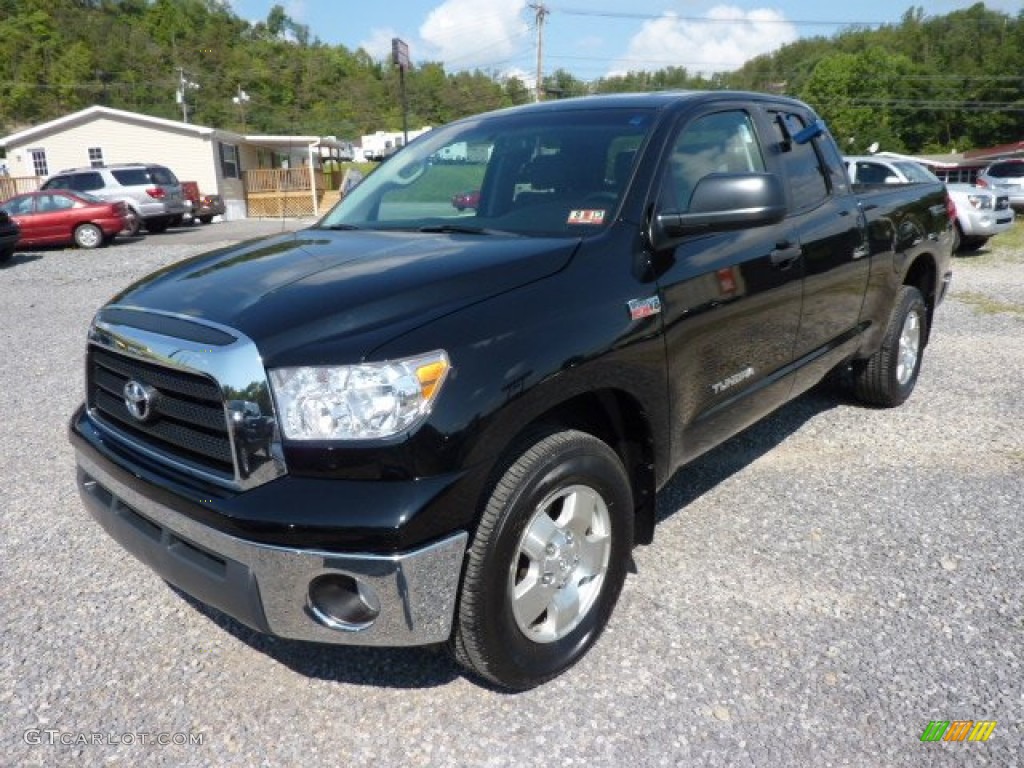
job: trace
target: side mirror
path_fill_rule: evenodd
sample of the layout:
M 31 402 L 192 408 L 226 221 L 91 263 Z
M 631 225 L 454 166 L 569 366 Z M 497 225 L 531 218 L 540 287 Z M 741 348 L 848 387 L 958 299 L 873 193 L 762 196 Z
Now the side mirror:
M 673 246 L 675 240 L 691 234 L 734 230 L 764 226 L 780 222 L 787 214 L 785 191 L 781 180 L 777 175 L 769 173 L 714 173 L 701 178 L 693 192 L 688 211 L 679 213 L 669 212 L 658 215 L 653 222 L 651 241 L 656 249 Z
M 895 175 L 888 175 L 885 179 L 885 184 L 900 184 L 901 182 L 900 178 Z

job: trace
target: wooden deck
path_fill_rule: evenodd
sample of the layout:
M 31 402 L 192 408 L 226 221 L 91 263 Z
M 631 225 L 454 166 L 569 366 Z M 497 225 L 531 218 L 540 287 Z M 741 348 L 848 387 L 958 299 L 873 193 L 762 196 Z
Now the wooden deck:
M 42 182 L 42 178 L 34 176 L 30 177 L 18 177 L 0 176 L 0 201 L 6 200 L 14 196 L 25 192 L 36 191 L 40 186 Z
M 286 169 L 258 169 L 244 172 L 245 195 L 249 218 L 287 218 L 320 215 L 338 199 L 334 194 L 341 179 L 335 180 L 335 174 L 314 170 L 312 181 L 308 169 L 304 168 Z

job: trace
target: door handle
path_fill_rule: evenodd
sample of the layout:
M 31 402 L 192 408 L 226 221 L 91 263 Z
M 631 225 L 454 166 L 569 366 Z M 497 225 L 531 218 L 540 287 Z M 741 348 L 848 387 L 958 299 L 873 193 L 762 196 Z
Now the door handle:
M 776 267 L 782 270 L 788 269 L 802 256 L 802 249 L 799 244 L 794 244 L 788 241 L 784 241 L 776 244 L 770 255 L 771 264 Z

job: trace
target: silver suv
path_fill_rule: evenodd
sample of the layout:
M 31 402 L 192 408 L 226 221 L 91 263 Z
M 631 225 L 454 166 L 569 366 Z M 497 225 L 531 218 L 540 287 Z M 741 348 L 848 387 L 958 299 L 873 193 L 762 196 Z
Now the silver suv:
M 179 181 L 171 170 L 162 165 L 142 163 L 131 163 L 63 170 L 52 176 L 42 185 L 42 189 L 65 189 L 90 193 L 107 200 L 125 202 L 136 214 L 133 235 L 137 232 L 140 221 L 150 233 L 161 233 L 170 226 L 180 224 L 184 215 L 188 210 Z
M 1011 206 L 1017 213 L 1024 213 L 1024 159 L 1009 159 L 992 163 L 979 174 L 976 181 L 976 185 L 988 188 L 996 192 L 1008 194 Z

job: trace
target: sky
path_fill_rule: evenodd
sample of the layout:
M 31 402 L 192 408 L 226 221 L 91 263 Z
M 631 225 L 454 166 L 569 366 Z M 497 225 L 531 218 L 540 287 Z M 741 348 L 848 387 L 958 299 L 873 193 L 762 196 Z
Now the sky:
M 830 36 L 851 24 L 874 26 L 883 23 L 895 23 L 914 5 L 926 7 L 926 15 L 941 15 L 973 5 L 977 0 L 906 0 L 861 0 L 856 3 L 825 3 L 820 0 L 778 0 L 766 2 L 701 2 L 697 0 L 588 0 L 393 0 L 384 4 L 351 4 L 342 0 L 228 0 L 237 15 L 251 22 L 265 20 L 272 5 L 280 4 L 294 21 L 308 26 L 312 36 L 325 43 L 364 50 L 379 61 L 390 58 L 392 38 L 399 37 L 408 44 L 412 62 L 441 61 L 448 73 L 476 69 L 499 75 L 516 75 L 532 85 L 537 69 L 538 27 L 536 5 L 547 9 L 541 24 L 544 74 L 562 68 L 584 82 L 636 70 L 654 71 L 674 65 L 705 74 L 735 70 L 752 57 L 770 52 L 801 37 Z M 1021 7 L 1021 0 L 986 0 L 987 8 L 1016 16 Z

